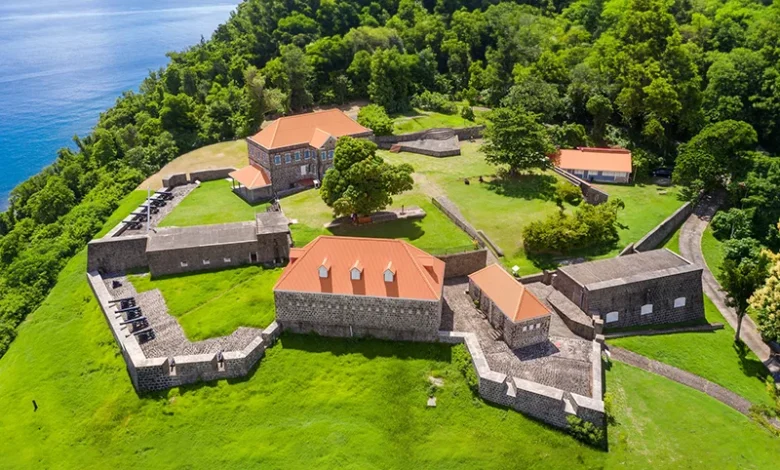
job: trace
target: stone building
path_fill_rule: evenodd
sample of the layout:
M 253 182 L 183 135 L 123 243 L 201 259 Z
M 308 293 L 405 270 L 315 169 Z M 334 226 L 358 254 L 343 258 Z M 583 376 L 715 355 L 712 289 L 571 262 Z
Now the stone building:
M 478 308 L 484 312 L 490 323 L 502 336 L 504 340 L 510 348 L 515 349 L 548 341 L 551 316 L 551 311 L 528 289 L 516 280 L 505 270 L 497 264 L 492 264 L 468 276 L 469 280 L 469 294 L 471 298 L 478 302 Z
M 559 268 L 552 281 L 552 286 L 572 301 L 583 311 L 592 316 L 599 315 L 603 320 L 606 328 L 619 328 L 646 325 L 683 322 L 704 319 L 702 284 L 702 269 L 667 249 L 662 249 L 573 265 Z
M 284 330 L 302 333 L 312 332 L 329 336 L 368 336 L 401 340 L 435 340 L 441 321 L 443 283 L 445 266 L 444 262 L 401 240 L 321 236 L 302 248 L 295 248 L 290 251 L 290 262 L 274 288 L 276 319 Z
M 584 180 L 590 182 L 629 183 L 632 170 L 632 156 L 629 150 L 618 148 L 597 148 L 579 147 L 575 149 L 560 149 L 557 154 L 551 157 L 555 166 Z
M 337 139 L 343 136 L 362 137 L 373 137 L 372 131 L 362 126 L 337 109 L 315 112 L 279 118 L 255 135 L 247 138 L 250 165 L 231 174 L 237 187 L 235 192 L 253 202 L 270 198 L 273 194 L 301 187 L 313 186 L 316 180 L 322 180 L 326 170 L 332 166 L 335 146 Z

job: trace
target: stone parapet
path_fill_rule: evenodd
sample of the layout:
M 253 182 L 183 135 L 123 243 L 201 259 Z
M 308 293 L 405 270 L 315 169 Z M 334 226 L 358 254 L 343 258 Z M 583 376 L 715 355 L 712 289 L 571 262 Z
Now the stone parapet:
M 485 267 L 487 263 L 487 250 L 483 248 L 477 250 L 445 255 L 438 255 L 437 258 L 445 262 L 445 279 L 466 276 L 475 272 Z
M 162 179 L 162 185 L 166 188 L 171 188 L 184 185 L 188 183 L 188 179 L 186 173 L 179 173 L 175 174 L 172 174 Z
M 230 168 L 210 169 L 190 172 L 189 177 L 189 182 L 193 183 L 197 181 L 203 182 L 228 178 L 230 173 L 234 172 L 235 168 Z
M 695 206 L 690 202 L 685 202 L 680 208 L 654 228 L 638 241 L 633 244 L 633 250 L 639 252 L 649 251 L 657 248 L 677 230 L 693 212 Z
M 557 167 L 553 167 L 553 171 L 564 178 L 568 182 L 580 188 L 585 201 L 593 205 L 597 205 L 608 201 L 609 196 L 606 192 L 602 191 L 586 181 Z

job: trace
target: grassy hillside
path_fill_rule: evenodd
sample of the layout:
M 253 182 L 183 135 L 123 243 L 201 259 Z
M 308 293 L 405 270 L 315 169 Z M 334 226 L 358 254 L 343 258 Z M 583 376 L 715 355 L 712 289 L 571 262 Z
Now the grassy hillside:
M 614 398 L 615 424 L 609 428 L 610 453 L 584 447 L 564 434 L 537 423 L 513 411 L 491 406 L 472 396 L 452 359 L 454 350 L 451 346 L 286 336 L 270 350 L 256 371 L 244 381 L 210 383 L 139 398 L 133 391 L 120 355 L 84 277 L 86 255 L 83 251 L 66 266 L 48 300 L 21 326 L 18 338 L 0 362 L 0 468 L 341 468 L 557 468 L 771 468 L 780 452 L 780 440 L 736 412 L 702 394 L 652 374 L 618 364 L 607 372 L 607 388 Z M 429 376 L 442 377 L 444 382 L 436 409 L 425 408 Z M 32 399 L 41 407 L 33 413 Z

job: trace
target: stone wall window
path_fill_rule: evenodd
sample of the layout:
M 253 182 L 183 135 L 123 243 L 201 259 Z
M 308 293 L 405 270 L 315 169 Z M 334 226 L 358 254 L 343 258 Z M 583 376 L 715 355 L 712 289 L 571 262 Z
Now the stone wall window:
M 274 161 L 275 165 L 281 165 L 281 156 L 279 155 L 275 155 L 274 157 Z
M 328 159 L 331 160 L 332 160 L 334 155 L 334 151 L 332 150 L 331 149 L 328 153 Z
M 610 323 L 617 322 L 619 318 L 619 312 L 615 311 L 607 313 L 606 318 L 606 323 Z
M 321 161 L 326 161 L 327 157 L 327 152 L 323 150 L 323 151 L 320 152 Z
M 653 304 L 646 304 L 641 307 L 641 315 L 645 315 L 650 314 L 653 312 Z
M 292 159 L 291 155 L 292 154 L 288 153 L 286 154 L 285 155 L 285 163 L 291 163 Z
M 301 153 L 300 151 L 296 151 L 295 154 L 295 160 L 297 161 L 301 161 Z
M 309 150 L 305 150 L 304 153 L 304 158 L 305 160 L 309 160 L 310 158 L 310 154 Z
M 202 262 L 203 265 L 210 265 L 210 260 L 208 259 L 203 259 Z
M 223 260 L 225 263 L 229 263 L 231 262 L 231 258 L 229 257 L 224 257 Z
M 180 266 L 184 268 L 184 267 L 188 267 L 188 262 L 186 261 L 181 261 L 180 264 Z
M 684 297 L 679 297 L 674 300 L 674 307 L 676 308 L 680 308 L 685 306 L 686 304 L 686 298 Z

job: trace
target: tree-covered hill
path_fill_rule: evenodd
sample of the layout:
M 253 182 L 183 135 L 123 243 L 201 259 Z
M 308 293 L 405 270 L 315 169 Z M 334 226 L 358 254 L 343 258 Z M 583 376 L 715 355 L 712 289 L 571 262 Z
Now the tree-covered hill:
M 53 165 L 12 190 L 9 209 L 0 218 L 0 355 L 6 351 L 17 325 L 44 299 L 65 262 L 92 237 L 121 198 L 140 181 L 179 154 L 205 144 L 243 137 L 256 131 L 264 117 L 304 110 L 312 106 L 367 98 L 394 113 L 409 109 L 412 98 L 425 92 L 489 107 L 520 107 L 565 136 L 573 133 L 579 140 L 632 147 L 641 172 L 651 165 L 673 165 L 679 146 L 713 123 L 742 120 L 756 132 L 752 143 L 772 153 L 780 149 L 780 133 L 776 132 L 780 113 L 780 4 L 745 0 L 561 0 L 518 2 L 434 0 L 245 0 L 211 38 L 181 53 L 171 53 L 169 67 L 150 73 L 137 92 L 126 92 L 101 118 L 91 134 L 75 139 L 78 151 L 62 149 Z M 690 147 L 694 165 L 706 166 L 707 159 L 696 160 L 706 149 Z M 685 184 L 700 186 L 703 177 L 695 171 Z M 750 165 L 732 164 L 721 167 L 746 172 Z

